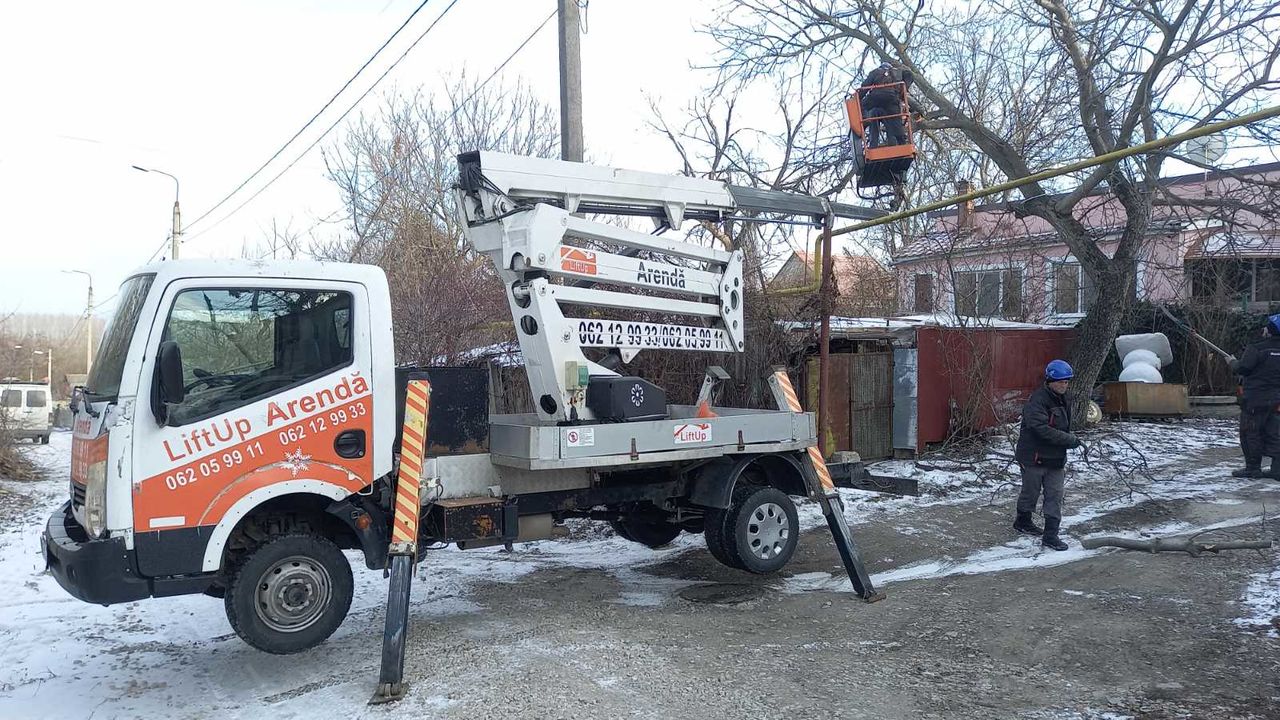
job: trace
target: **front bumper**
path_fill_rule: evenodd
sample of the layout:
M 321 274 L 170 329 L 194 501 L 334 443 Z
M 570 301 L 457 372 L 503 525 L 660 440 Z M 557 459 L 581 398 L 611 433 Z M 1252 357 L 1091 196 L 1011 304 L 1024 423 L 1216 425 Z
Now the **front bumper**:
M 69 500 L 50 516 L 41 539 L 42 548 L 48 569 L 63 589 L 78 599 L 90 603 L 106 605 L 132 601 L 150 597 L 153 593 L 151 581 L 136 574 L 130 552 L 126 550 L 123 538 L 91 539 L 72 516 Z

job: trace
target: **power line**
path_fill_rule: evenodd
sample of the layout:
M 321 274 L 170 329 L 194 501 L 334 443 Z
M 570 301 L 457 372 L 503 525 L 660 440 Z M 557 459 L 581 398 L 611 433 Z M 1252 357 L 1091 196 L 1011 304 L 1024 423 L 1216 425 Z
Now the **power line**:
M 483 88 L 506 67 L 506 66 L 548 23 L 556 15 L 556 11 L 552 11 L 543 21 L 485 80 L 481 82 L 469 96 L 461 103 L 455 109 L 445 122 L 451 122 L 466 104 L 476 97 Z
M 360 67 L 324 105 L 268 159 L 249 176 L 213 206 L 187 225 L 191 227 L 199 223 L 215 211 L 253 180 L 274 161 L 333 104 L 406 27 L 431 0 L 423 0 L 395 31 Z
M 297 164 L 360 104 L 397 65 L 416 47 L 449 12 L 457 4 L 458 0 L 452 0 L 442 13 L 418 37 L 362 94 L 300 154 L 282 170 L 237 207 L 210 226 L 188 238 L 192 240 L 210 231 L 237 213 L 255 199 Z
M 542 22 L 538 27 L 533 30 L 509 56 L 500 64 L 495 69 L 495 70 L 480 83 L 476 87 L 468 97 L 458 104 L 450 115 L 445 121 L 447 123 L 452 122 L 460 111 L 475 98 L 484 87 L 500 73 L 521 50 L 542 30 L 557 13 L 554 9 Z M 232 214 L 237 211 L 254 198 L 251 198 L 235 210 Z M 197 232 L 197 236 L 206 232 L 216 226 L 216 224 L 198 234 Z M 307 151 L 308 153 L 315 144 L 314 142 L 313 145 L 307 149 L 308 150 L 303 153 L 304 157 Z M 332 125 L 326 132 L 333 129 Z M 229 215 L 223 218 L 224 220 L 231 216 Z M 272 181 L 279 178 L 279 174 Z M 281 175 L 289 169 L 287 168 L 281 174 Z M 449 12 L 447 7 L 445 12 Z M 262 259 L 261 255 L 258 259 Z M 317 143 L 320 141 L 317 138 Z M 451 3 L 450 7 L 452 7 Z M 357 102 L 358 105 L 359 100 Z

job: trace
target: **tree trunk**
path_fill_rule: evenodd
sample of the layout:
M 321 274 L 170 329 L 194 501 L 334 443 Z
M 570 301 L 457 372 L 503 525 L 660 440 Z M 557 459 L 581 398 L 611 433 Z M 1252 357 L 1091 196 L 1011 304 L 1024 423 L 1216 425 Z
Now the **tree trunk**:
M 1075 373 L 1070 389 L 1073 418 L 1078 418 L 1077 427 L 1082 426 L 1091 390 L 1098 383 L 1100 374 L 1124 316 L 1132 300 L 1136 276 L 1135 266 L 1129 262 L 1105 261 L 1105 267 L 1097 268 L 1094 274 L 1097 295 L 1085 318 L 1077 325 L 1077 334 L 1069 359 Z M 1087 273 L 1089 268 L 1081 268 Z

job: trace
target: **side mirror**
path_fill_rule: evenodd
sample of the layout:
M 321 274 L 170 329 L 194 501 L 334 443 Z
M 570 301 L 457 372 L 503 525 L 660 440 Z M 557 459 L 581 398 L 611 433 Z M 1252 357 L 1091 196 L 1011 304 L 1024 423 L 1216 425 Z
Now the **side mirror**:
M 168 405 L 180 403 L 185 399 L 185 388 L 183 382 L 181 351 L 176 342 L 166 340 L 160 344 L 158 353 L 152 393 L 152 409 L 157 419 L 164 425 L 168 418 Z

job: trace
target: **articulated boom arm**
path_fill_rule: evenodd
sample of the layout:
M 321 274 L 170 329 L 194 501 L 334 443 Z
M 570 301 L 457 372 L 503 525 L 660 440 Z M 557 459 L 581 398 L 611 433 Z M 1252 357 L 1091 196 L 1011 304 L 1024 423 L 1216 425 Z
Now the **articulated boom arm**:
M 586 359 L 583 347 L 615 349 L 626 362 L 643 349 L 741 352 L 744 348 L 742 252 L 714 248 L 577 217 L 572 212 L 651 216 L 677 230 L 685 219 L 719 220 L 741 212 L 768 212 L 822 218 L 837 213 L 820 198 L 737 189 L 751 204 L 736 201 L 733 187 L 713 180 L 613 169 L 568 162 L 486 152 L 460 154 L 459 209 L 470 245 L 490 257 L 503 280 L 539 416 L 547 421 L 594 420 L 583 399 L 589 377 L 618 376 L 616 371 Z M 592 308 L 647 311 L 690 318 L 689 325 L 602 318 Z

